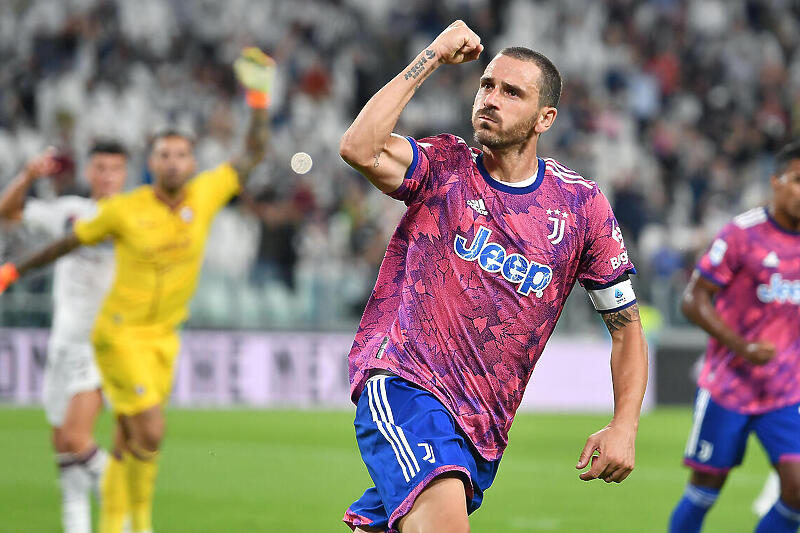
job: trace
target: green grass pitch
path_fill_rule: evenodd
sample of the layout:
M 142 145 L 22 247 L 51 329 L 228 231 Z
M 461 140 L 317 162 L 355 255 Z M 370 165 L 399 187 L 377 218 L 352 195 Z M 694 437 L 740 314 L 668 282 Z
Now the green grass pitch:
M 340 521 L 343 511 L 370 483 L 355 444 L 350 411 L 169 410 L 168 430 L 156 491 L 154 522 L 156 532 L 262 532 L 291 531 L 308 532 L 349 531 Z M 679 464 L 692 417 L 689 409 L 661 409 L 642 417 L 637 448 L 637 469 L 622 485 L 579 481 L 574 465 L 587 436 L 607 422 L 606 416 L 520 414 L 515 421 L 508 449 L 493 487 L 486 493 L 483 507 L 470 518 L 473 532 L 607 532 L 619 533 L 664 532 L 670 511 L 683 490 L 688 471 Z M 59 531 L 57 475 L 43 412 L 33 409 L 0 409 L 0 531 L 15 533 Z M 751 440 L 745 465 L 734 471 L 720 499 L 707 518 L 705 533 L 751 532 L 757 520 L 749 509 L 765 478 L 769 466 L 760 447 Z M 102 442 L 108 442 L 109 416 L 105 414 L 98 429 Z

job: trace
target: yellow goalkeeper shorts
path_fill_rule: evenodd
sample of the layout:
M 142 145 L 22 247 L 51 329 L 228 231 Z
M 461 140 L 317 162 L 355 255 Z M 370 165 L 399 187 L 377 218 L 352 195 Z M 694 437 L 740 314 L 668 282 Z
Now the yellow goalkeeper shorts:
M 115 414 L 134 415 L 158 405 L 165 405 L 168 401 L 172 386 L 174 370 L 179 348 L 179 338 L 177 332 L 160 327 L 120 327 L 98 318 L 92 337 L 97 365 L 102 378 L 103 390 L 107 397 Z

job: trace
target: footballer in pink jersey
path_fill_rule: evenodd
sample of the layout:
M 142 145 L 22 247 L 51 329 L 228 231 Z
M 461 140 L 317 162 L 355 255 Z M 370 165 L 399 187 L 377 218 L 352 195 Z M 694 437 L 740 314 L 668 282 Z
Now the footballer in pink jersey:
M 592 466 L 579 477 L 620 483 L 634 466 L 634 442 L 647 375 L 646 346 L 628 273 L 634 271 L 610 205 L 597 186 L 556 161 L 536 156 L 537 138 L 552 126 L 561 89 L 560 73 L 545 56 L 520 47 L 504 49 L 487 65 L 476 96 L 472 120 L 479 149 L 470 148 L 464 140 L 448 134 L 417 140 L 392 134 L 397 118 L 417 86 L 441 64 L 458 64 L 478 58 L 481 40 L 460 20 L 441 33 L 408 67 L 371 98 L 342 139 L 341 156 L 386 193 L 409 207 L 391 240 L 350 354 L 351 393 L 357 406 L 355 428 L 360 452 L 375 485 L 348 509 L 343 520 L 356 531 L 468 531 L 467 515 L 479 507 L 485 490 L 492 482 L 507 441 L 508 431 L 528 381 L 576 280 L 584 285 L 612 333 L 612 361 L 616 411 L 610 425 L 589 437 L 576 467 Z
M 693 470 L 687 491 L 672 514 L 670 532 L 699 531 L 706 513 L 716 500 L 730 469 L 741 464 L 750 432 L 756 432 L 781 480 L 781 497 L 761 519 L 756 532 L 796 532 L 800 526 L 800 142 L 786 147 L 777 155 L 775 175 L 771 179 L 773 198 L 769 207 L 756 208 L 738 216 L 720 232 L 698 264 L 683 298 L 683 313 L 711 335 L 698 385 L 693 427 L 686 446 L 684 462 Z

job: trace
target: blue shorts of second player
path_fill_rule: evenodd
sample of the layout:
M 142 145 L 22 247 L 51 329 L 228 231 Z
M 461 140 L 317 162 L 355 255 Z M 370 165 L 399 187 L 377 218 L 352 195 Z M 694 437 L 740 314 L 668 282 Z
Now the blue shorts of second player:
M 409 512 L 420 492 L 436 477 L 454 471 L 465 483 L 465 494 L 468 514 L 474 511 L 481 505 L 484 491 L 493 483 L 500 460 L 488 461 L 479 455 L 461 432 L 447 409 L 433 394 L 393 375 L 376 375 L 369 379 L 359 399 L 354 423 L 360 452 L 375 486 L 369 489 L 347 510 L 343 519 L 350 527 L 369 526 L 396 533 L 398 520 Z
M 723 407 L 714 401 L 707 390 L 700 388 L 697 392 L 694 415 L 694 421 L 685 452 L 684 463 L 696 471 L 717 474 L 724 474 L 734 467 L 740 465 L 744 456 L 749 435 L 754 432 L 762 444 L 773 465 L 782 462 L 800 462 L 800 404 L 796 404 L 757 415 L 740 413 Z

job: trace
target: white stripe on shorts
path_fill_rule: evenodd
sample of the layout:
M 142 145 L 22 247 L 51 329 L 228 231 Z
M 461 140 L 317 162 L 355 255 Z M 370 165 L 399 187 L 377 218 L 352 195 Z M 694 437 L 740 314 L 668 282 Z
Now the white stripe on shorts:
M 377 393 L 377 389 L 376 376 L 367 380 L 367 390 L 369 405 L 373 420 L 376 424 L 379 431 L 389 443 L 393 450 L 406 482 L 410 481 L 409 474 L 406 465 L 401 457 L 398 445 L 394 439 L 389 436 L 382 420 L 383 416 L 379 416 L 377 406 L 379 400 L 375 397 Z
M 388 397 L 385 384 L 387 376 L 379 376 L 380 390 L 380 397 L 382 398 L 387 416 L 389 421 L 392 425 L 392 427 L 396 427 L 398 434 L 407 453 L 413 463 L 413 469 L 411 464 L 409 464 L 410 470 L 417 472 L 419 472 L 420 468 L 415 456 L 405 436 L 403 429 L 399 426 L 395 426 L 393 415 L 391 408 L 388 402 Z
M 700 432 L 710 397 L 710 394 L 708 390 L 700 388 L 696 400 L 693 419 L 693 425 L 686 445 L 685 454 L 688 457 L 693 457 L 696 451 Z
M 413 478 L 419 470 L 419 466 L 406 440 L 401 427 L 395 425 L 393 416 L 386 392 L 385 383 L 387 376 L 383 375 L 376 376 L 373 384 L 377 409 L 388 432 L 393 438 L 399 449 L 400 455 L 406 463 L 411 478 Z M 413 460 L 413 465 L 411 459 L 409 459 L 409 454 Z

